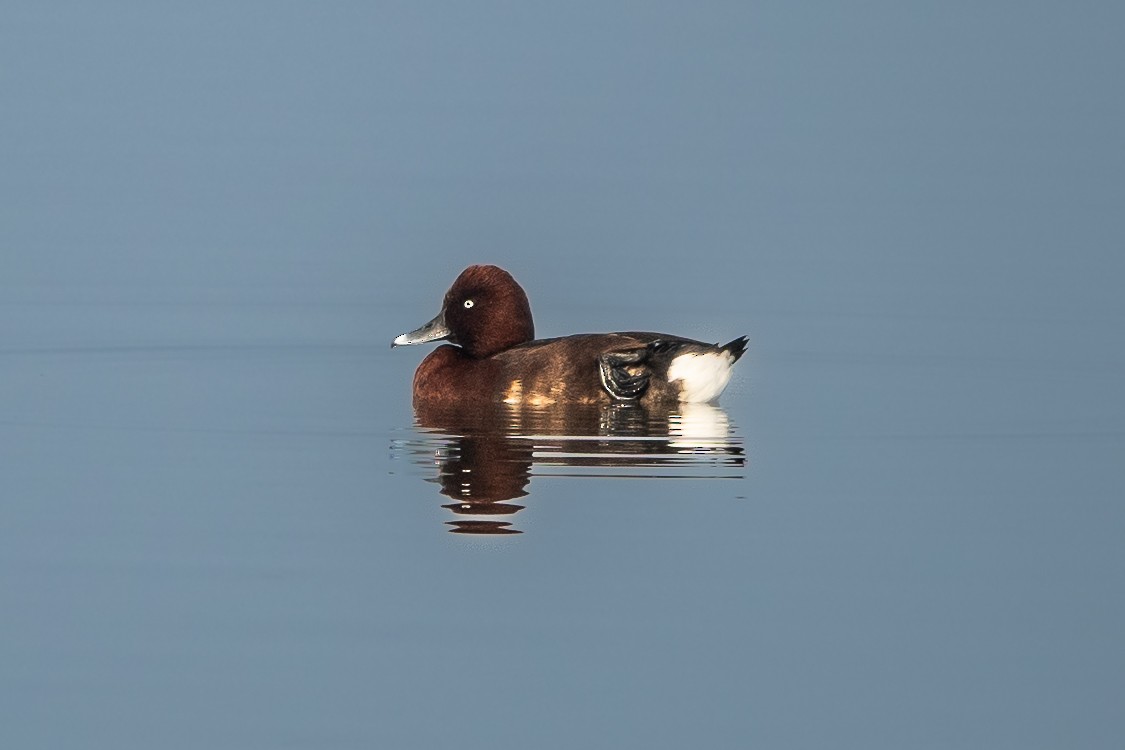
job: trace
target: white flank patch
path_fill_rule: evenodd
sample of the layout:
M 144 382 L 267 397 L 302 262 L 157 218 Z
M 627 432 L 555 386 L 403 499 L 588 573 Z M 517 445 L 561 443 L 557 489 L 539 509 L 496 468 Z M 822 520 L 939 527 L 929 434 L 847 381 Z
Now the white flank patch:
M 679 398 L 681 402 L 704 403 L 715 401 L 729 382 L 732 372 L 733 358 L 728 352 L 711 352 L 702 354 L 690 353 L 681 354 L 673 359 L 668 369 L 668 378 L 670 382 L 681 381 Z

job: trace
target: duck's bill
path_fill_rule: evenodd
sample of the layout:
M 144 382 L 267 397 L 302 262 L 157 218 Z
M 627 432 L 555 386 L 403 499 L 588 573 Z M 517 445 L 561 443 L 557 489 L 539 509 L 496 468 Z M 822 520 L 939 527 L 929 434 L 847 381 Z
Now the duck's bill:
M 435 318 L 413 331 L 400 335 L 392 341 L 392 348 L 396 346 L 420 344 L 450 338 L 452 333 L 445 323 L 443 314 L 439 313 Z

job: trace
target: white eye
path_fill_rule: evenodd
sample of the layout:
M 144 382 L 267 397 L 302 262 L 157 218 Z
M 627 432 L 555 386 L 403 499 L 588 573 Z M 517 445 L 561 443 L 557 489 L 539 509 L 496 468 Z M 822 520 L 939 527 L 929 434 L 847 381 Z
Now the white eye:
M 463 304 L 463 305 L 465 309 L 469 309 L 473 307 L 475 303 L 472 299 L 466 299 Z

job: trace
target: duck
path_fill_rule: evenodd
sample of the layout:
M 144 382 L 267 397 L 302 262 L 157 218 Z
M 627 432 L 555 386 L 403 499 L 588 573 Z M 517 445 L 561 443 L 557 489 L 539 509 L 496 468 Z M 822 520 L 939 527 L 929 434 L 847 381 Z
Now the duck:
M 730 380 L 733 366 L 746 351 L 748 340 L 744 335 L 722 345 L 654 332 L 589 333 L 535 340 L 533 319 L 527 294 L 508 271 L 494 265 L 471 265 L 459 274 L 445 295 L 438 315 L 420 327 L 393 339 L 391 347 L 446 341 L 426 356 L 415 372 L 412 385 L 414 405 L 457 405 L 500 402 L 523 406 L 544 406 L 556 404 L 651 404 L 716 402 Z

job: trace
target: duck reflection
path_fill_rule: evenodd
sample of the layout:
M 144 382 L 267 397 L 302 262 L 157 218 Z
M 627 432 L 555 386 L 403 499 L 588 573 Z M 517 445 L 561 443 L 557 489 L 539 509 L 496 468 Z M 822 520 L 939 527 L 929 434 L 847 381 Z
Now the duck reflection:
M 513 526 L 512 517 L 526 507 L 514 501 L 527 496 L 532 476 L 662 478 L 742 478 L 746 460 L 740 439 L 735 436 L 726 413 L 717 407 L 703 404 L 679 404 L 665 407 L 630 404 L 533 407 L 498 404 L 487 407 L 455 408 L 424 405 L 416 407 L 415 418 L 419 438 L 400 442 L 399 447 L 418 465 L 436 466 L 440 493 L 452 501 L 442 506 L 459 517 L 447 523 L 453 533 L 502 535 L 522 533 Z

